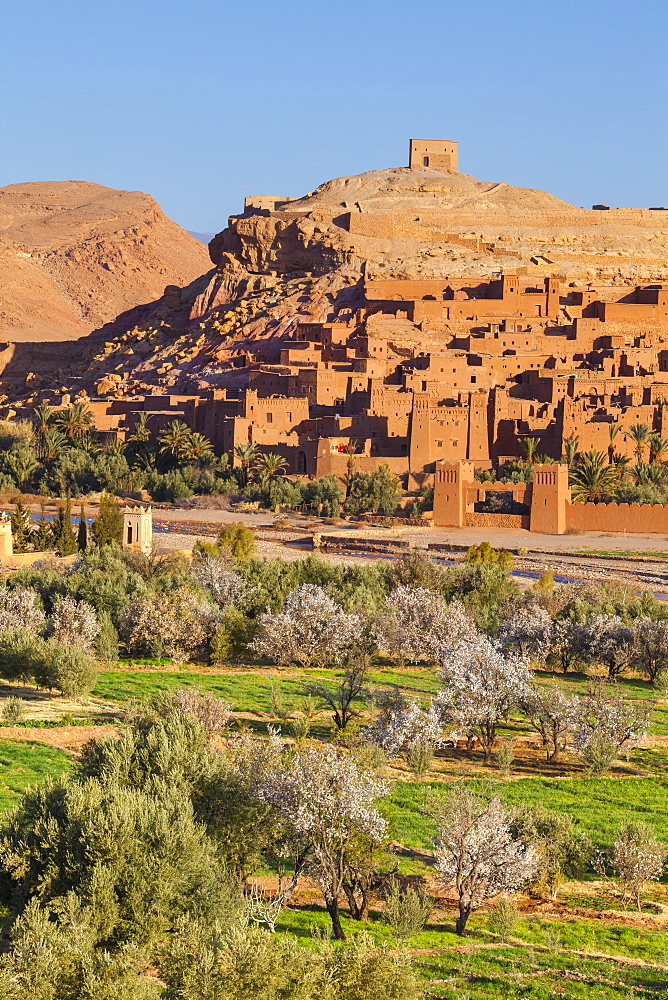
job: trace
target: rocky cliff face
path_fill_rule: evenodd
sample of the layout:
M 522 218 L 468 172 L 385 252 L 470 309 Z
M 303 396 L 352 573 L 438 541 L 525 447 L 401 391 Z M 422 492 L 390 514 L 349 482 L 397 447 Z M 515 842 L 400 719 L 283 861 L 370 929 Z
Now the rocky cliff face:
M 3 290 L 0 311 L 0 338 L 9 341 L 44 341 L 69 340 L 84 336 L 138 304 L 152 301 L 161 296 L 167 284 L 186 285 L 210 266 L 206 248 L 167 217 L 151 197 L 140 192 L 119 191 L 88 182 L 73 181 L 18 184 L 0 189 L 0 278 Z
M 71 202 L 52 212 L 41 197 L 33 208 L 29 194 L 39 193 L 40 184 L 4 189 L 15 216 L 11 226 L 14 274 L 23 266 L 59 292 L 58 304 L 35 314 L 34 326 L 60 323 L 62 330 L 98 326 L 69 365 L 53 371 L 53 361 L 42 356 L 26 361 L 16 354 L 1 379 L 30 365 L 39 376 L 24 389 L 60 384 L 69 391 L 118 396 L 160 391 L 197 393 L 206 388 L 242 385 L 237 363 L 242 355 L 260 362 L 276 363 L 283 340 L 291 335 L 299 322 L 352 321 L 363 298 L 362 275 L 377 277 L 489 276 L 505 271 L 554 276 L 574 287 L 668 280 L 668 212 L 643 209 L 584 210 L 545 193 L 498 182 L 484 182 L 460 173 L 398 168 L 331 180 L 300 200 L 261 199 L 257 206 L 235 217 L 209 244 L 209 253 L 166 218 L 148 196 L 77 184 L 60 186 Z M 89 280 L 71 292 L 72 275 L 84 272 Z M 18 234 L 31 233 L 21 245 Z M 68 231 L 68 241 L 54 234 Z

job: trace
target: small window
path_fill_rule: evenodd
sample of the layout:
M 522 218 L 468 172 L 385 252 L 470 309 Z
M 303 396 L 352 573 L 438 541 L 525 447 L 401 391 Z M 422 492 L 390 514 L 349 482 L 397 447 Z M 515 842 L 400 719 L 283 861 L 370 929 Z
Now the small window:
M 267 412 L 266 416 L 267 418 L 267 423 L 272 423 L 273 421 L 273 415 L 271 412 Z
M 458 447 L 458 440 L 452 440 L 452 446 L 454 447 Z

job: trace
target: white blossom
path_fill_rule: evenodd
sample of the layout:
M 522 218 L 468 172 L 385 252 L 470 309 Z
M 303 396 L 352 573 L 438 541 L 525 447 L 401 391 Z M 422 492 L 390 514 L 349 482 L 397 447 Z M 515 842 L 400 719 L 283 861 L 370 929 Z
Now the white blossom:
M 513 837 L 511 832 L 512 814 L 496 798 L 487 803 L 465 788 L 459 788 L 451 795 L 437 815 L 438 837 L 435 846 L 436 867 L 442 877 L 443 884 L 448 888 L 454 887 L 458 897 L 459 913 L 456 930 L 463 935 L 469 915 L 489 899 L 501 893 L 521 888 L 536 874 L 539 859 L 536 851 Z
M 284 768 L 271 772 L 266 770 L 257 782 L 258 794 L 277 811 L 295 845 L 295 853 L 308 852 L 310 873 L 320 885 L 333 926 L 335 936 L 342 936 L 339 918 L 338 902 L 346 872 L 346 851 L 360 834 L 378 843 L 385 833 L 387 824 L 374 804 L 376 799 L 387 794 L 388 787 L 372 773 L 360 767 L 353 757 L 328 746 L 297 752 Z
M 90 652 L 100 629 L 95 609 L 92 605 L 85 601 L 77 601 L 68 596 L 57 598 L 48 622 L 48 630 L 50 637 L 63 646 L 77 648 Z
M 177 661 L 201 652 L 207 640 L 212 636 L 220 621 L 219 609 L 207 601 L 200 595 L 186 588 L 179 588 L 168 593 L 152 593 L 135 599 L 125 612 L 121 624 L 121 635 L 131 651 L 146 653 L 150 655 L 166 655 Z
M 617 881 L 625 902 L 629 895 L 635 899 L 638 910 L 641 911 L 641 896 L 646 883 L 652 881 L 659 881 L 663 873 L 667 853 L 663 845 L 658 842 L 649 826 L 644 823 L 626 823 L 622 827 L 613 849 L 613 866 L 617 874 Z
M 622 747 L 631 748 L 638 745 L 646 736 L 651 703 L 642 699 L 625 700 L 612 688 L 598 684 L 589 690 L 582 700 L 578 727 L 573 735 L 572 746 L 576 753 L 594 770 L 602 773 L 617 757 Z
M 579 697 L 569 696 L 560 688 L 555 685 L 545 686 L 535 683 L 520 700 L 521 706 L 533 728 L 540 733 L 548 760 L 555 760 L 560 752 L 565 749 L 574 730 L 580 721 L 581 707 Z
M 463 645 L 443 655 L 441 677 L 446 687 L 438 693 L 434 703 L 456 733 L 475 734 L 479 740 L 486 759 L 490 758 L 499 721 L 506 716 L 525 694 L 532 682 L 526 659 L 513 654 L 504 656 L 495 643 L 482 635 L 476 642 Z
M 238 573 L 230 569 L 225 560 L 215 556 L 204 556 L 193 563 L 193 574 L 199 583 L 209 591 L 218 605 L 222 608 L 238 605 L 246 595 L 249 589 L 247 584 Z
M 46 618 L 44 612 L 37 603 L 38 596 L 36 591 L 25 588 L 18 587 L 12 589 L 0 588 L 0 631 L 9 630 L 28 630 L 38 633 L 44 629 Z
M 634 664 L 653 683 L 662 671 L 668 669 L 668 621 L 656 621 L 643 616 L 634 623 L 635 643 Z
M 504 648 L 514 650 L 524 657 L 534 658 L 544 661 L 550 652 L 553 630 L 553 623 L 550 615 L 544 608 L 537 604 L 519 607 L 502 625 L 499 631 L 499 639 Z
M 361 639 L 363 623 L 359 615 L 345 612 L 321 587 L 305 583 L 290 593 L 283 610 L 276 613 L 266 612 L 259 616 L 259 632 L 250 648 L 260 655 L 265 656 L 281 664 L 297 663 L 305 667 L 315 665 L 328 666 L 340 663 Z
M 402 750 L 411 748 L 421 741 L 436 744 L 443 738 L 443 726 L 439 709 L 433 702 L 424 710 L 414 701 L 408 701 L 401 696 L 393 694 L 381 706 L 381 711 L 374 724 L 366 729 L 364 735 L 370 742 L 374 742 L 390 753 L 397 753 Z
M 231 717 L 231 705 L 223 699 L 217 697 L 210 692 L 201 692 L 195 689 L 181 689 L 174 692 L 173 699 L 173 708 L 179 714 L 192 716 L 201 723 L 210 735 L 216 735 L 223 731 L 227 726 Z
M 578 658 L 584 654 L 584 630 L 582 624 L 565 619 L 556 619 L 552 624 L 550 656 L 562 669 L 565 674 Z
M 443 649 L 453 647 L 477 634 L 476 628 L 459 601 L 447 606 L 440 595 L 424 587 L 399 586 L 386 600 L 386 611 L 376 622 L 375 635 L 379 647 L 397 656 L 402 660 L 417 661 L 421 659 L 436 659 Z
M 604 663 L 607 667 L 609 677 L 614 678 L 628 666 L 634 656 L 634 634 L 632 629 L 624 623 L 620 617 L 599 614 L 591 617 L 581 627 L 583 657 L 591 663 Z

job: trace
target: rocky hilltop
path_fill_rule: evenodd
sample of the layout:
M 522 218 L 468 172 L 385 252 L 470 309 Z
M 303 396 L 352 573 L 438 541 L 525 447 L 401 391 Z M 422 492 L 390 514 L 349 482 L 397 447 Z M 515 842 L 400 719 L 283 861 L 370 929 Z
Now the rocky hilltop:
M 132 237 L 95 237 L 81 220 L 71 251 L 56 247 L 50 233 L 59 231 L 57 218 L 69 214 L 65 207 L 53 217 L 37 203 L 31 246 L 20 259 L 59 287 L 63 311 L 74 312 L 65 290 L 73 259 L 94 261 L 99 277 L 77 321 L 95 324 L 128 309 L 90 336 L 84 357 L 54 373 L 52 362 L 41 361 L 41 373 L 62 382 L 61 390 L 99 395 L 134 396 L 160 390 L 184 394 L 243 385 L 246 361 L 276 364 L 283 341 L 293 336 L 298 322 L 351 322 L 364 300 L 364 278 L 492 277 L 502 272 L 555 277 L 573 289 L 591 284 L 624 285 L 668 280 L 668 210 L 618 208 L 585 210 L 541 191 L 484 181 L 453 171 L 395 168 L 330 180 L 302 198 L 247 197 L 244 212 L 230 218 L 228 227 L 211 239 L 209 270 L 205 270 L 206 250 L 166 219 L 149 198 L 81 184 L 86 191 L 94 191 L 113 217 L 115 234 L 122 230 L 120 209 L 127 199 L 143 199 L 145 225 L 123 230 Z M 10 399 L 19 389 L 20 369 L 31 366 L 10 353 L 2 380 Z M 22 214 L 15 208 L 13 254 L 19 253 L 17 236 L 34 214 L 26 197 Z M 39 184 L 8 189 L 17 205 L 21 195 Z M 91 208 L 91 229 L 110 229 Z M 162 297 L 146 302 L 170 277 L 170 286 Z M 47 385 L 44 377 L 25 384 L 24 391 Z M 53 308 L 45 304 L 42 323 L 53 322 Z M 158 272 L 147 273 L 150 257 L 159 258 Z M 186 280 L 172 277 L 180 267 Z M 136 289 L 145 275 L 146 291 Z
M 121 191 L 82 181 L 16 184 L 0 189 L 0 279 L 2 283 L 2 302 L 0 306 L 0 338 L 9 341 L 62 341 L 83 337 L 139 303 L 155 301 L 169 284 L 186 284 L 204 271 L 208 262 L 206 248 L 167 217 L 151 197 L 141 192 Z

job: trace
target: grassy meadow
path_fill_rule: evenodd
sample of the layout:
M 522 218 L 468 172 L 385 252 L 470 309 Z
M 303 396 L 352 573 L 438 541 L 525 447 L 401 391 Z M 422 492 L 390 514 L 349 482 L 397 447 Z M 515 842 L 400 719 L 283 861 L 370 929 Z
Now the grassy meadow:
M 431 997 L 441 1000 L 552 1000 L 621 1000 L 668 997 L 668 887 L 663 884 L 648 887 L 642 914 L 623 908 L 614 888 L 591 869 L 576 883 L 563 883 L 557 901 L 518 896 L 522 918 L 505 942 L 489 930 L 484 910 L 473 915 L 466 938 L 455 936 L 453 900 L 439 893 L 432 866 L 432 840 L 436 829 L 428 814 L 429 801 L 449 782 L 459 780 L 495 790 L 506 804 L 537 803 L 572 816 L 601 852 L 610 850 L 622 822 L 644 820 L 668 845 L 668 699 L 658 700 L 647 745 L 618 761 L 604 778 L 587 777 L 579 761 L 567 753 L 555 762 L 546 762 L 537 734 L 519 714 L 508 719 L 498 735 L 513 744 L 515 757 L 508 774 L 484 762 L 479 751 L 452 747 L 438 752 L 426 777 L 417 781 L 402 759 L 389 759 L 384 773 L 393 784 L 392 793 L 381 807 L 389 823 L 393 852 L 387 864 L 404 874 L 425 877 L 436 903 L 427 926 L 408 943 Z M 306 684 L 334 680 L 336 674 L 315 670 L 284 670 L 254 662 L 220 667 L 176 666 L 163 663 L 120 664 L 102 670 L 85 710 L 122 713 L 133 700 L 144 700 L 162 691 L 188 687 L 211 692 L 231 703 L 238 722 L 260 734 L 273 722 L 289 734 L 289 718 L 301 710 Z M 33 742 L 26 727 L 26 739 L 0 739 L 0 811 L 15 805 L 24 788 L 76 766 L 76 747 L 67 750 Z M 277 929 L 295 934 L 307 948 L 314 935 L 326 934 L 329 920 L 318 893 L 305 891 L 284 910 Z M 402 669 L 381 660 L 370 675 L 370 688 L 399 687 L 407 696 L 426 702 L 439 684 L 434 670 L 425 666 Z M 368 931 L 374 939 L 395 945 L 392 930 L 383 919 L 382 904 L 374 902 L 369 921 L 362 924 L 342 915 L 346 932 Z M 545 672 L 538 677 L 560 683 L 569 691 L 582 693 L 588 684 L 585 675 L 557 675 Z M 324 709 L 312 725 L 313 739 L 332 739 L 331 715 Z M 649 686 L 639 679 L 623 678 L 619 684 L 626 696 L 647 697 Z M 359 702 L 359 723 L 369 716 L 366 704 Z M 69 733 L 76 732 L 76 722 L 68 715 Z

